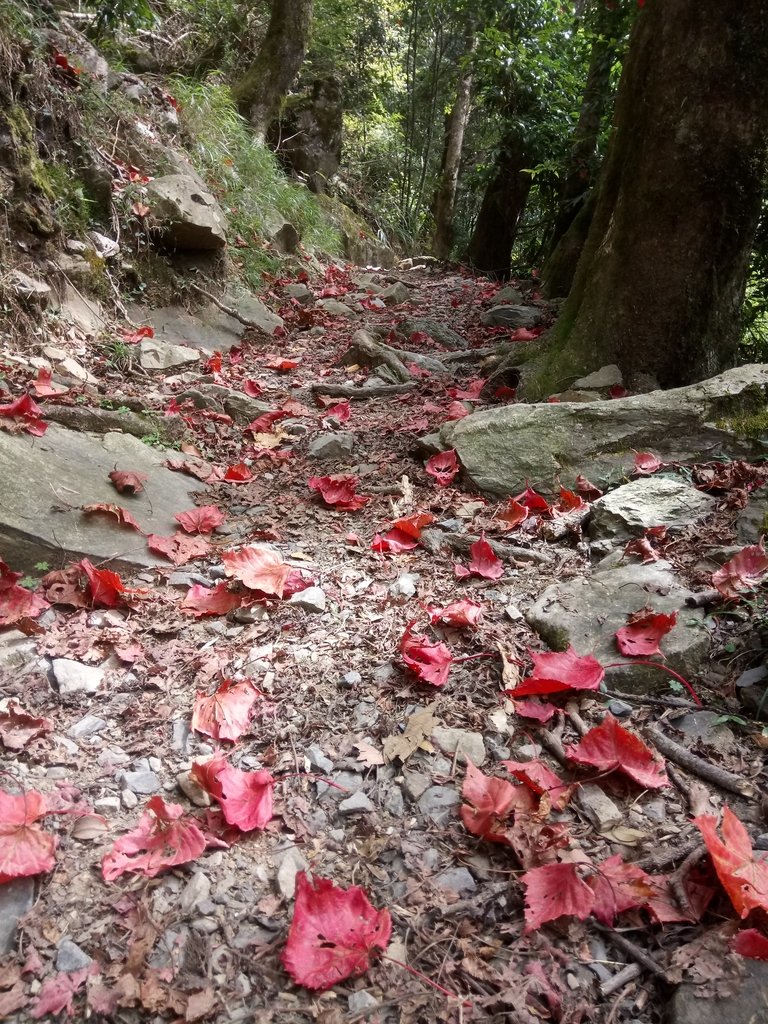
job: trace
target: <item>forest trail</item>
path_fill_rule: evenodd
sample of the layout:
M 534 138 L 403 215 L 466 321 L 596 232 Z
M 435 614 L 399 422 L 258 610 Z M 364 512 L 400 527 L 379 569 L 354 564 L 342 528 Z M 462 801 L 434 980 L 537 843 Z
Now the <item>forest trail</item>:
M 408 301 L 391 308 L 376 298 L 394 277 L 370 275 L 361 313 L 350 317 L 331 304 L 366 286 L 335 268 L 321 282 L 271 281 L 268 297 L 286 328 L 270 337 L 247 331 L 241 344 L 175 376 L 137 371 L 130 336 L 121 380 L 97 358 L 84 368 L 120 393 L 181 414 L 193 440 L 165 452 L 170 464 L 207 483 L 196 500 L 215 511 L 188 519 L 174 539 L 150 538 L 151 550 L 173 553 L 166 565 L 110 576 L 55 566 L 36 591 L 52 603 L 36 623 L 25 617 L 2 639 L 4 778 L 45 794 L 51 814 L 40 827 L 58 837 L 54 872 L 0 886 L 0 917 L 24 914 L 17 936 L 0 933 L 15 958 L 0 979 L 0 1007 L 18 1022 L 70 1003 L 116 1020 L 308 1021 L 647 1021 L 663 1013 L 670 985 L 709 973 L 711 996 L 728 990 L 732 924 L 696 924 L 708 903 L 723 908 L 713 873 L 700 871 L 701 837 L 689 816 L 711 813 L 723 791 L 742 820 L 756 821 L 754 770 L 761 757 L 754 728 L 741 739 L 717 718 L 725 700 L 706 683 L 704 712 L 686 695 L 601 696 L 599 663 L 585 657 L 558 669 L 581 701 L 514 701 L 502 691 L 516 689 L 544 648 L 522 614 L 548 586 L 590 574 L 578 516 L 556 537 L 541 527 L 578 507 L 578 495 L 550 504 L 521 487 L 520 501 L 494 503 L 462 489 L 447 465 L 426 472 L 417 437 L 481 404 L 482 364 L 467 363 L 451 381 L 412 365 L 413 386 L 385 397 L 341 399 L 337 386 L 363 388 L 370 370 L 338 363 L 359 327 L 393 328 L 404 316 L 452 328 L 473 348 L 493 347 L 510 329 L 480 325 L 496 284 L 427 268 L 396 272 Z M 384 959 L 320 995 L 292 984 L 279 958 L 290 926 L 297 874 L 363 887 L 374 907 L 388 909 L 394 926 L 388 953 L 459 997 L 455 999 Z M 109 851 L 159 797 L 195 819 L 210 848 L 190 854 L 171 827 L 138 864 Z M 606 699 L 616 721 L 658 750 L 614 736 L 619 768 L 571 748 L 602 719 Z M 663 552 L 690 585 L 697 583 L 697 531 L 680 531 Z M 221 782 L 192 768 L 216 754 L 244 773 L 230 776 L 241 804 L 224 820 Z M 270 409 L 245 428 L 222 410 L 227 390 L 264 402 Z M 115 493 L 114 504 L 132 514 L 153 497 L 151 471 L 135 492 Z M 534 878 L 557 858 L 564 871 L 558 891 L 534 893 Z M 424 356 L 447 351 L 424 330 L 407 339 Z M 708 526 L 725 539 L 734 513 L 719 505 Z M 672 765 L 680 746 L 695 748 L 685 777 Z M 43 410 L 76 402 L 72 395 L 39 399 Z M 683 996 L 675 999 L 676 1024 L 691 1022 Z M 507 781 L 495 791 L 470 766 Z M 275 779 L 271 814 L 263 776 Z M 678 738 L 665 747 L 660 722 Z M 259 551 L 246 565 L 234 551 Z M 527 912 L 520 876 L 528 871 Z

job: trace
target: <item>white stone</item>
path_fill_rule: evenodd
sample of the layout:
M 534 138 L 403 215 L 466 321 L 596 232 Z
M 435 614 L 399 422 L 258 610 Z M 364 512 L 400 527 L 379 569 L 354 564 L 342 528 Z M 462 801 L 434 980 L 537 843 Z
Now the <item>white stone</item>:
M 65 696 L 80 693 L 94 694 L 98 692 L 104 677 L 104 671 L 99 666 L 89 666 L 70 659 L 53 659 L 53 666 L 54 677 L 58 685 L 60 695 Z

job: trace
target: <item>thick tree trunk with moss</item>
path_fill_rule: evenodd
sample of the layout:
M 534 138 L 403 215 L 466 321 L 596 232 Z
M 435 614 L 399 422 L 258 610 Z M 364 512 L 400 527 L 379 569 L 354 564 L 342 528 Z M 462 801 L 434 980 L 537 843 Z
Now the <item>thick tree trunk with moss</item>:
M 465 130 L 470 115 L 473 76 L 471 71 L 467 66 L 460 75 L 457 86 L 456 98 L 447 121 L 440 182 L 434 205 L 434 215 L 435 225 L 432 240 L 432 254 L 436 257 L 444 260 L 449 258 L 453 244 L 454 234 L 454 214 L 455 202 Z M 468 39 L 467 58 L 472 53 L 475 43 L 474 34 Z
M 241 112 L 249 121 L 258 137 L 263 139 L 270 124 L 278 115 L 281 103 L 301 68 L 306 52 L 312 19 L 313 0 L 272 0 L 270 19 L 265 37 L 255 60 L 239 82 L 233 86 L 233 96 Z
M 596 204 L 597 193 L 594 188 L 584 200 L 580 202 L 577 213 L 551 253 L 547 258 L 541 270 L 542 294 L 547 298 L 565 298 L 571 290 L 579 259 L 583 250 L 589 231 Z
M 530 154 L 520 138 L 511 136 L 506 139 L 498 156 L 493 174 L 486 188 L 467 252 L 467 259 L 475 270 L 497 279 L 506 280 L 511 276 L 511 251 L 517 236 L 520 221 L 525 208 L 532 181 L 530 174 L 525 169 L 531 166 Z
M 748 259 L 760 209 L 768 130 L 768 0 L 743 0 L 735 5 L 712 0 L 648 0 L 635 21 L 616 105 L 615 127 L 601 178 L 595 213 L 569 298 L 551 335 L 547 352 L 525 392 L 529 398 L 548 394 L 556 383 L 616 361 L 630 381 L 635 374 L 651 374 L 665 389 L 707 378 L 735 362 Z

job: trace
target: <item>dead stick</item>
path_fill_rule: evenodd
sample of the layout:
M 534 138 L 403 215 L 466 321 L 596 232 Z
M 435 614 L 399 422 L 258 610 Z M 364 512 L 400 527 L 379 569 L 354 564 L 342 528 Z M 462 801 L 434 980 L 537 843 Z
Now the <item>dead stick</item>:
M 661 753 L 681 767 L 702 779 L 722 789 L 750 799 L 755 799 L 757 795 L 756 787 L 749 781 L 699 758 L 661 732 L 654 726 L 646 726 L 645 734 Z
M 648 872 L 663 870 L 680 858 L 684 859 L 701 844 L 697 838 L 686 842 L 678 848 L 657 848 L 645 857 L 635 862 L 637 866 Z
M 318 384 L 311 385 L 311 390 L 315 393 L 323 394 L 332 397 L 342 397 L 354 400 L 362 400 L 406 393 L 414 389 L 414 383 L 403 383 L 391 385 L 384 384 L 366 388 L 344 385 Z
M 267 331 L 259 324 L 245 317 L 232 307 L 227 306 L 212 294 L 192 281 L 189 286 L 194 290 L 208 299 L 224 313 L 247 327 L 251 328 L 264 335 L 269 336 Z
M 581 717 L 578 711 L 578 704 L 574 701 L 567 704 L 566 709 L 566 713 L 574 728 L 580 737 L 584 737 L 590 729 Z
M 698 592 L 686 598 L 685 603 L 687 607 L 695 608 L 718 604 L 724 601 L 723 595 L 718 591 L 713 589 Z
M 681 794 L 684 798 L 690 811 L 693 806 L 693 800 L 689 785 L 675 767 L 671 764 L 667 764 L 666 769 L 668 777 L 675 787 Z
M 691 915 L 692 909 L 685 886 L 685 881 L 690 870 L 706 854 L 706 848 L 702 843 L 691 850 L 679 867 L 669 876 L 669 882 L 670 888 L 681 910 L 685 913 Z
M 503 543 L 487 538 L 486 539 L 493 551 L 499 558 L 512 561 L 526 561 L 541 564 L 549 564 L 552 560 L 551 556 L 542 554 L 532 550 Z M 460 553 L 468 553 L 473 544 L 480 540 L 480 536 L 468 534 L 459 535 L 443 533 L 436 530 L 426 530 L 422 532 L 421 539 L 423 546 L 425 533 L 429 542 L 440 547 L 447 545 Z
M 600 986 L 600 992 L 603 997 L 608 997 L 641 975 L 642 970 L 637 963 L 633 963 L 627 965 Z
M 593 926 L 601 933 L 609 938 L 612 943 L 633 959 L 636 963 L 664 981 L 668 981 L 666 973 L 653 957 L 640 947 L 612 928 L 593 922 Z

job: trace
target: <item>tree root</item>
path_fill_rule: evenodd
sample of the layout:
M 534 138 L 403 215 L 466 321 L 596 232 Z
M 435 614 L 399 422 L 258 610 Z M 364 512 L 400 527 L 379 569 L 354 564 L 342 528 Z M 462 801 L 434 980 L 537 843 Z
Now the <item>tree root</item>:
M 260 325 L 253 321 L 245 317 L 232 307 L 227 306 L 223 303 L 214 295 L 193 282 L 190 282 L 189 287 L 209 300 L 224 313 L 247 327 L 255 330 L 266 337 L 270 336 L 266 330 Z
M 405 363 L 412 363 L 421 369 L 444 375 L 450 375 L 450 371 L 438 358 L 395 348 L 377 340 L 367 330 L 359 330 L 353 335 L 350 347 L 339 360 L 340 365 L 349 365 L 356 364 L 373 367 L 383 364 L 387 366 L 399 381 L 409 381 L 412 376 Z
M 336 385 L 324 383 L 311 384 L 311 389 L 314 394 L 322 394 L 331 397 L 349 398 L 351 400 L 364 400 L 407 393 L 413 390 L 415 382 L 389 385 L 385 384 L 369 387 L 361 387 L 345 385 Z
M 431 551 L 436 551 L 447 546 L 462 554 L 468 553 L 472 545 L 481 539 L 478 535 L 465 534 L 455 535 L 432 529 L 422 531 L 421 538 L 421 543 Z M 538 564 L 550 564 L 553 556 L 524 548 L 511 545 L 491 539 L 485 538 L 494 553 L 501 559 L 513 562 L 530 562 Z
M 644 730 L 646 736 L 662 754 L 684 769 L 717 787 L 749 799 L 756 799 L 759 795 L 757 789 L 751 782 L 706 761 L 693 754 L 686 748 L 672 740 L 653 725 L 649 725 Z

